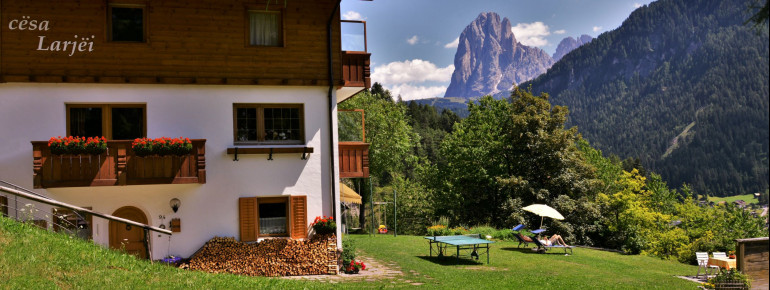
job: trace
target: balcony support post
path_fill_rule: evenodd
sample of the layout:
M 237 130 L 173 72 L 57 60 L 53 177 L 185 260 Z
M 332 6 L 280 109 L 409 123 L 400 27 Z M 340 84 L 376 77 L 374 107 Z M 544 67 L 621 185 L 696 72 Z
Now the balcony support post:
M 127 164 L 126 148 L 124 144 L 118 144 L 117 147 L 117 184 L 123 186 L 127 184 L 126 172 Z
M 197 155 L 198 183 L 201 184 L 205 184 L 206 182 L 206 173 L 205 166 L 206 168 L 205 149 L 205 143 L 203 142 L 196 142 Z
M 33 188 L 42 188 L 42 173 L 43 163 L 42 150 L 42 146 L 38 145 L 34 145 L 33 148 Z

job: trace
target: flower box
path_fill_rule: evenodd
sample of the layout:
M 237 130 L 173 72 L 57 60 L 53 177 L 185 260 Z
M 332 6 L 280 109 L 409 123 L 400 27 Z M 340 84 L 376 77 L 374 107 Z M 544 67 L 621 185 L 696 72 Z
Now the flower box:
M 105 137 L 85 137 L 71 136 L 63 137 L 60 136 L 56 137 L 51 137 L 48 142 L 48 147 L 50 148 L 51 154 L 58 155 L 79 155 L 83 154 L 94 155 L 98 155 L 102 154 L 107 150 L 107 146 Z
M 105 144 L 106 149 L 99 155 L 97 150 L 83 151 L 79 149 L 80 154 L 71 154 L 75 151 L 56 151 L 73 143 L 74 136 L 68 144 L 66 138 L 54 138 L 48 141 L 32 141 L 33 149 L 33 187 L 38 188 L 71 187 L 108 186 L 147 184 L 168 184 L 205 183 L 206 178 L 205 161 L 205 139 L 199 139 L 192 140 L 177 138 L 179 144 L 190 148 L 183 151 L 171 149 L 171 155 L 149 155 L 142 157 L 138 156 L 132 149 L 132 141 L 122 141 L 104 140 L 100 138 L 92 143 Z M 177 144 L 172 139 L 166 138 L 166 144 Z M 88 138 L 80 138 L 85 140 L 84 144 L 88 142 Z M 81 148 L 90 148 L 85 145 Z

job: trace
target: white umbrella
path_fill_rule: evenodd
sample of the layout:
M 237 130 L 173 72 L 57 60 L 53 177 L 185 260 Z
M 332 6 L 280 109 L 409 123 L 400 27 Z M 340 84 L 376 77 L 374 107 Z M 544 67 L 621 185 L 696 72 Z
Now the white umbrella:
M 541 216 L 541 229 L 542 227 L 543 217 L 548 217 L 553 218 L 559 220 L 563 220 L 564 218 L 558 211 L 554 209 L 549 206 L 542 204 L 533 204 L 523 208 L 523 210 L 528 211 Z

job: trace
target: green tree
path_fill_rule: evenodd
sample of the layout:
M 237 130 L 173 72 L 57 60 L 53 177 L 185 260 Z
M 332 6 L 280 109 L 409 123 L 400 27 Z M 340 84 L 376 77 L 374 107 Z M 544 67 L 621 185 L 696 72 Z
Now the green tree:
M 565 107 L 551 107 L 546 93 L 535 97 L 529 92 L 516 88 L 512 93 L 511 103 L 506 100 L 496 100 L 490 96 L 484 97 L 469 105 L 469 116 L 456 125 L 453 131 L 443 142 L 440 151 L 445 160 L 437 172 L 441 177 L 443 187 L 438 198 L 438 215 L 454 217 L 455 223 L 476 224 L 487 224 L 499 227 L 509 227 L 519 222 L 527 220 L 530 227 L 539 226 L 540 218 L 528 213 L 522 213 L 520 207 L 533 203 L 545 203 L 553 206 L 565 214 L 565 221 L 552 221 L 552 228 L 567 238 L 582 240 L 584 237 L 572 237 L 575 230 L 574 223 L 582 213 L 574 208 L 588 205 L 577 200 L 591 193 L 598 182 L 593 175 L 594 169 L 587 165 L 575 144 L 579 137 L 576 128 L 567 129 L 563 126 L 568 112 Z
M 419 137 L 407 122 L 406 110 L 404 105 L 392 101 L 389 96 L 385 96 L 378 94 L 374 95 L 368 91 L 364 91 L 340 104 L 338 109 L 365 109 L 365 128 L 366 142 L 370 143 L 369 156 L 370 174 L 375 184 L 384 184 L 389 183 L 393 176 L 400 174 L 408 167 L 408 163 L 416 161 L 411 155 L 412 150 L 418 143 Z M 359 214 L 360 225 L 364 227 L 366 215 L 366 206 L 361 206 Z M 365 180 L 356 180 L 357 187 L 370 189 L 369 184 L 363 184 Z M 368 194 L 363 195 L 364 202 L 369 202 Z
M 749 8 L 756 11 L 756 13 L 752 15 L 746 23 L 753 23 L 755 27 L 763 24 L 767 24 L 770 17 L 770 7 L 769 3 L 770 1 L 766 0 L 765 1 L 764 5 L 761 4 L 761 0 L 753 0 L 754 3 L 751 4 Z

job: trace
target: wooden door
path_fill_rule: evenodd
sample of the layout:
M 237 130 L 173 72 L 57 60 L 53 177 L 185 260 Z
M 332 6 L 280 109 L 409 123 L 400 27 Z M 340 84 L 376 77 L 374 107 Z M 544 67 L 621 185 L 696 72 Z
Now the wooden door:
M 144 230 L 140 227 L 128 225 L 120 222 L 110 221 L 109 224 L 109 230 L 110 248 L 120 250 L 124 250 L 128 253 L 143 259 L 147 259 L 147 252 L 144 241 Z M 140 223 L 147 224 L 148 221 L 146 215 L 138 208 L 130 206 L 126 206 L 115 211 L 112 215 L 118 217 L 134 221 Z

